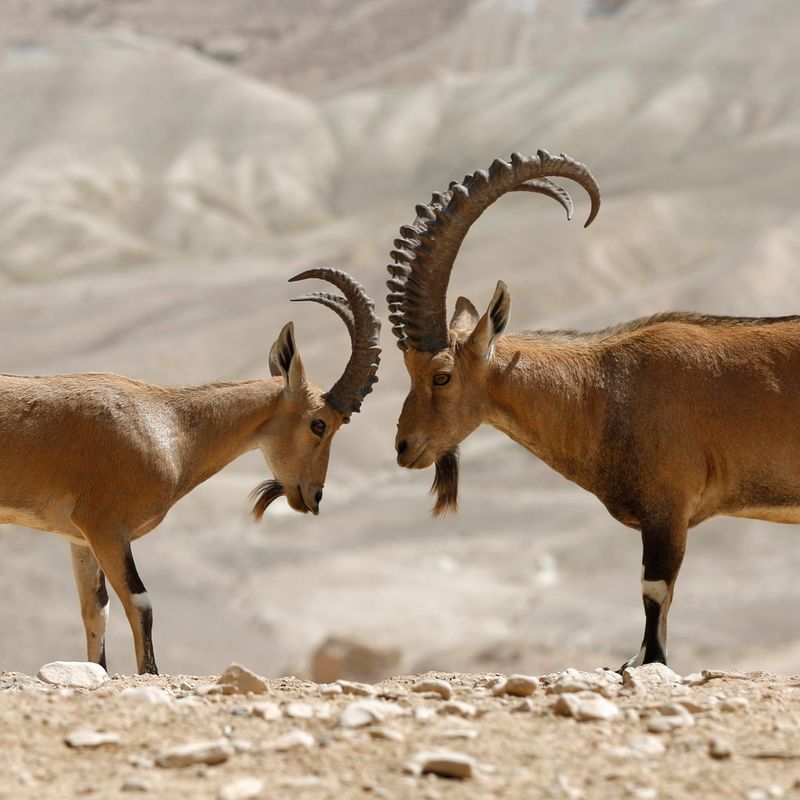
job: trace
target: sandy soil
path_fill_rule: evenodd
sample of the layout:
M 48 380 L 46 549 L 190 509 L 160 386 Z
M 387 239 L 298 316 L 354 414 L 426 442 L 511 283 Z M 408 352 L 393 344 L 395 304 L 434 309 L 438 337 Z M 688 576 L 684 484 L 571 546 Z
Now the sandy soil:
M 325 687 L 290 677 L 269 682 L 263 695 L 202 695 L 217 678 L 180 676 L 114 678 L 96 691 L 58 689 L 17 673 L 0 673 L 0 797 L 50 799 L 79 796 L 225 797 L 223 787 L 247 776 L 264 782 L 262 790 L 246 797 L 348 798 L 353 797 L 419 798 L 624 798 L 763 798 L 800 796 L 800 679 L 760 672 L 705 680 L 695 674 L 675 683 L 661 683 L 660 675 L 643 668 L 625 686 L 606 673 L 546 674 L 531 697 L 493 695 L 498 675 L 438 673 L 422 677 L 444 679 L 453 687 L 452 700 L 409 691 L 420 676 L 395 677 L 369 688 L 373 698 L 323 694 Z M 230 753 L 224 763 L 173 768 L 155 765 L 166 748 L 205 740 L 221 740 Z M 460 780 L 409 772 L 419 751 L 455 751 L 474 758 L 474 776 Z M 555 712 L 566 698 L 602 697 L 622 711 L 615 720 L 578 721 Z M 77 729 L 119 734 L 119 742 L 92 748 L 69 747 L 64 739 Z M 379 708 L 383 718 L 359 727 L 344 727 L 342 711 L 363 701 Z M 118 694 L 135 685 L 157 687 L 165 691 L 160 704 Z M 680 718 L 681 727 L 665 732 L 652 732 L 667 720 Z M 593 686 L 594 691 L 559 693 L 582 682 Z M 298 730 L 310 735 L 298 744 Z

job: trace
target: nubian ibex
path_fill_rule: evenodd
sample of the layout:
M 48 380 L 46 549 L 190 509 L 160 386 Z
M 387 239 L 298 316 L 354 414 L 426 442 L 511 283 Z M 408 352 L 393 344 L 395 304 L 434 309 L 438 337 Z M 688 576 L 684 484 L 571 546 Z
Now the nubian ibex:
M 85 374 L 43 377 L 0 375 L 0 521 L 59 534 L 70 541 L 89 659 L 106 667 L 105 636 L 108 613 L 106 577 L 121 601 L 132 629 L 139 673 L 157 673 L 151 634 L 152 606 L 133 560 L 130 542 L 154 529 L 179 499 L 245 452 L 260 448 L 274 477 L 259 485 L 253 493 L 253 515 L 259 520 L 271 502 L 283 495 L 296 512 L 318 514 L 334 434 L 360 407 L 378 377 L 380 322 L 362 286 L 340 269 L 311 269 L 291 279 L 319 278 L 334 284 L 344 295 L 315 292 L 294 299 L 319 302 L 335 311 L 347 325 L 353 347 L 345 371 L 327 394 L 307 381 L 290 322 L 282 329 L 268 356 L 271 378 L 170 389 L 111 374 Z
M 568 195 L 548 178 L 571 178 L 586 190 L 592 202 L 587 226 L 599 211 L 600 191 L 588 169 L 578 162 L 541 151 L 535 157 L 512 155 L 510 164 L 497 159 L 487 172 L 478 171 L 418 208 L 415 223 L 402 227 L 388 272 L 390 318 L 412 382 L 400 416 L 396 438 L 397 462 L 404 467 L 419 469 L 436 464 L 434 514 L 456 508 L 459 444 L 482 423 L 492 425 L 575 483 L 596 495 L 616 520 L 641 532 L 643 551 L 642 591 L 646 621 L 642 647 L 623 667 L 666 661 L 667 616 L 685 549 L 687 529 L 713 516 L 724 515 L 800 523 L 800 317 L 762 318 L 715 317 L 688 313 L 664 313 L 590 333 L 529 331 L 505 335 L 511 301 L 506 286 L 499 281 L 486 313 L 480 316 L 470 301 L 459 297 L 449 327 L 446 315 L 446 289 L 457 252 L 472 223 L 499 197 L 512 190 L 544 193 L 572 209 Z

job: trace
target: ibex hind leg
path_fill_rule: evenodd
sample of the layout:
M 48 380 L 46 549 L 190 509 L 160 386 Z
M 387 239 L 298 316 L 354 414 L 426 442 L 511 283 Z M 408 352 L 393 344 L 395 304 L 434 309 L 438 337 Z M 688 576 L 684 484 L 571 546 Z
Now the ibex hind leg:
M 144 585 L 137 572 L 127 537 L 92 537 L 88 535 L 97 559 L 109 582 L 121 601 L 133 633 L 138 673 L 143 674 L 158 674 L 152 640 L 152 624 L 153 620 L 152 607 Z
M 71 544 L 71 550 L 73 571 L 77 586 L 87 645 L 87 659 L 106 667 L 105 639 L 109 609 L 109 600 L 103 573 L 90 547 Z
M 673 595 L 675 583 L 685 552 L 687 529 L 685 524 L 643 524 L 642 529 L 643 557 L 642 564 L 642 595 L 645 614 L 645 629 L 642 644 L 637 654 L 623 664 L 618 672 L 627 668 L 655 662 L 667 664 L 667 618 Z

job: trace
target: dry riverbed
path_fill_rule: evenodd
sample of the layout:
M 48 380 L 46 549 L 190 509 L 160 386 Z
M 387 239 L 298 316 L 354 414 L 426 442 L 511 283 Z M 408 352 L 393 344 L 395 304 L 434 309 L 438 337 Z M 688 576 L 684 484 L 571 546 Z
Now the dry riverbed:
M 441 673 L 393 678 L 374 685 L 342 683 L 321 685 L 293 678 L 265 681 L 243 669 L 231 669 L 222 677 L 170 676 L 111 677 L 77 664 L 39 673 L 53 683 L 17 673 L 0 673 L 0 798 L 140 797 L 241 799 L 250 798 L 551 798 L 742 798 L 746 800 L 800 797 L 800 678 L 769 674 L 709 671 L 681 678 L 658 664 L 630 671 L 622 678 L 614 673 L 568 671 L 538 677 Z

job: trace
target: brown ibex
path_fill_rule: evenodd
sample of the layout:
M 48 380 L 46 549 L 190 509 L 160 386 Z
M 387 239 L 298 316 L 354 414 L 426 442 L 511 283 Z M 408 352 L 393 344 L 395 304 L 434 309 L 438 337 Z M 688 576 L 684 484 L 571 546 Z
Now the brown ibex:
M 390 316 L 412 383 L 398 423 L 396 442 L 398 464 L 418 470 L 436 464 L 434 514 L 456 508 L 459 443 L 481 424 L 490 424 L 601 500 L 615 519 L 641 532 L 643 551 L 642 589 L 646 623 L 641 650 L 623 666 L 666 661 L 667 616 L 689 529 L 716 514 L 800 523 L 800 435 L 796 417 L 800 406 L 800 317 L 738 318 L 667 312 L 592 333 L 531 331 L 504 335 L 511 303 L 506 286 L 500 281 L 483 317 L 468 300 L 459 297 L 448 328 L 445 296 L 454 259 L 471 224 L 504 192 L 524 190 L 548 194 L 571 210 L 569 197 L 547 179 L 559 176 L 577 181 L 591 196 L 590 224 L 599 210 L 600 190 L 586 167 L 564 156 L 554 157 L 541 150 L 536 157 L 511 156 L 511 164 L 497 159 L 488 171 L 475 173 L 418 208 L 415 224 L 401 228 L 388 280 Z
M 295 299 L 316 301 L 334 310 L 347 325 L 353 350 L 343 374 L 326 394 L 308 382 L 295 343 L 292 322 L 283 327 L 268 356 L 271 378 L 184 388 L 165 388 L 106 373 L 41 377 L 0 375 L 0 521 L 59 534 L 71 541 L 73 567 L 79 595 L 89 660 L 106 666 L 105 635 L 108 613 L 107 577 L 122 603 L 133 632 L 138 671 L 157 674 L 151 635 L 153 610 L 131 554 L 131 541 L 154 529 L 178 500 L 243 453 L 260 448 L 274 477 L 255 489 L 253 515 L 260 519 L 271 502 L 284 494 L 293 510 L 318 514 L 334 434 L 360 407 L 378 377 L 380 322 L 362 286 L 341 270 L 326 268 L 307 271 L 291 279 L 321 278 L 335 285 L 344 295 L 314 292 Z

